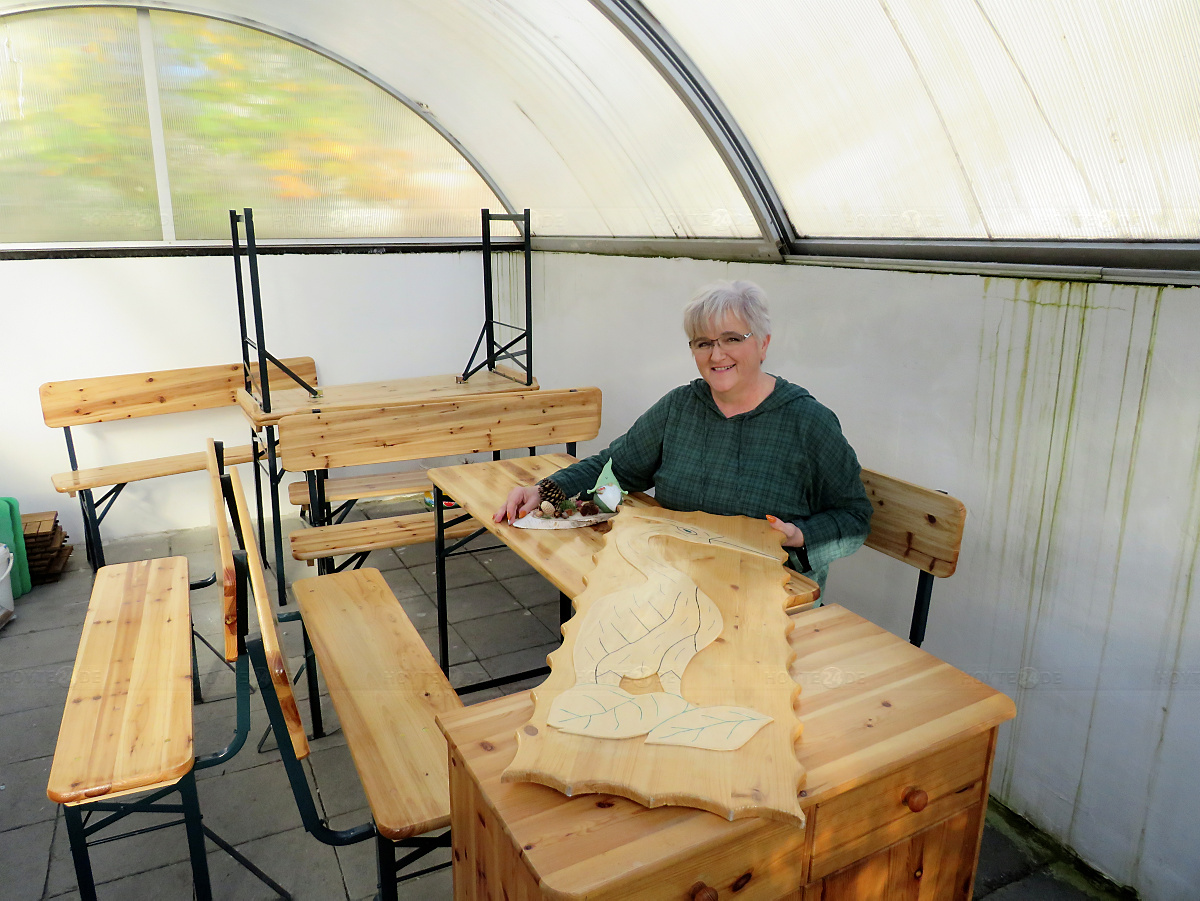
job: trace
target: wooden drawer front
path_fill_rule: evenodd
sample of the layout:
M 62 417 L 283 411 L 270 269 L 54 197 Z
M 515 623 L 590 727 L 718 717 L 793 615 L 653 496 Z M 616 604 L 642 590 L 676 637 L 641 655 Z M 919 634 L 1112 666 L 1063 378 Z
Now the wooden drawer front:
M 982 784 L 988 761 L 989 733 L 984 733 L 911 764 L 898 771 L 846 792 L 817 806 L 815 813 L 815 830 L 810 880 L 816 880 L 962 811 L 979 801 L 985 788 Z M 924 809 L 914 813 L 904 800 L 911 788 L 925 791 L 928 800 Z

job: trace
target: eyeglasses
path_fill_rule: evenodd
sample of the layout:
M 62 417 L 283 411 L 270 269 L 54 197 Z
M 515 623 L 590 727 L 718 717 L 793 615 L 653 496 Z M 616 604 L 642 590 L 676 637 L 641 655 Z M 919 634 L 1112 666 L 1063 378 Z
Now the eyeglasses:
M 694 354 L 710 354 L 718 344 L 725 351 L 733 350 L 752 337 L 753 332 L 743 334 L 728 332 L 715 339 L 703 338 L 693 339 L 688 343 Z

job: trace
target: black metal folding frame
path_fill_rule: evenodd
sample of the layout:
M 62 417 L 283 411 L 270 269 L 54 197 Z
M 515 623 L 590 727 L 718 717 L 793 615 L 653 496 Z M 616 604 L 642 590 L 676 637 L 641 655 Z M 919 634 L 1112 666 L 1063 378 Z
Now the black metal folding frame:
M 237 584 L 237 659 L 235 665 L 236 720 L 234 734 L 227 746 L 219 751 L 195 757 L 192 768 L 177 781 L 140 796 L 62 805 L 81 901 L 96 901 L 97 895 L 88 848 L 178 825 L 185 825 L 193 876 L 196 901 L 211 901 L 212 893 L 205 846 L 206 837 L 286 901 L 290 901 L 290 894 L 223 838 L 203 824 L 195 780 L 196 771 L 222 764 L 236 755 L 243 746 L 250 727 L 250 706 L 249 659 L 246 646 L 248 599 L 248 568 L 244 551 L 234 554 Z M 133 814 L 140 813 L 181 813 L 181 818 L 88 841 L 91 837 Z M 227 503 L 231 495 L 227 475 L 222 480 Z M 180 796 L 178 803 L 164 803 L 163 799 L 177 792 Z M 92 822 L 96 813 L 107 814 Z
M 459 381 L 465 381 L 484 368 L 494 372 L 498 362 L 510 362 L 525 374 L 525 385 L 533 384 L 532 315 L 532 251 L 529 209 L 520 214 L 493 214 L 487 209 L 481 209 L 485 317 L 480 336 Z M 271 413 L 269 364 L 276 365 L 315 400 L 321 394 L 267 350 L 262 309 L 257 247 L 251 207 L 241 212 L 229 210 L 245 391 L 256 397 L 264 413 Z M 285 473 L 279 461 L 276 426 L 265 425 L 260 433 L 251 426 L 259 543 L 267 556 L 266 511 L 263 494 L 266 480 L 272 530 L 273 565 L 268 564 L 276 576 L 277 601 L 280 607 L 288 605 L 279 488 Z M 525 321 L 524 327 L 496 320 L 492 263 L 494 254 L 490 223 L 497 221 L 514 221 L 522 233 Z M 313 739 L 324 735 L 315 655 L 298 612 L 279 614 L 280 621 L 300 621 L 306 657 L 301 669 L 307 678 Z M 310 496 L 308 520 L 314 526 L 341 522 L 354 506 L 353 500 L 332 511 L 323 494 L 325 473 L 307 473 Z M 363 566 L 368 553 L 353 555 L 335 567 L 331 558 L 318 560 L 318 572 L 324 574 Z M 503 343 L 497 343 L 496 328 L 508 328 L 517 334 Z M 484 359 L 476 365 L 475 358 L 485 338 L 487 342 Z M 249 279 L 249 305 L 243 273 L 243 256 L 246 261 Z M 242 226 L 245 232 L 244 249 L 240 236 Z
M 485 316 L 483 325 L 468 362 L 459 380 L 464 382 L 486 367 L 490 371 L 495 371 L 497 363 L 510 362 L 525 374 L 525 385 L 533 385 L 532 272 L 532 252 L 530 218 L 530 209 L 525 209 L 521 215 L 491 213 L 487 208 L 481 211 Z M 523 261 L 524 301 L 525 322 L 523 326 L 500 321 L 495 318 L 495 298 L 492 265 L 494 255 L 502 251 L 494 251 L 491 230 L 492 222 L 507 221 L 517 223 L 523 239 L 521 249 Z M 508 329 L 515 336 L 501 343 L 496 336 L 497 327 Z M 480 348 L 484 348 L 484 358 L 476 364 Z M 523 347 L 514 351 L 514 347 L 523 343 Z
M 380 901 L 397 901 L 397 884 L 449 866 L 447 862 L 402 874 L 405 868 L 439 848 L 450 847 L 450 829 L 435 836 L 416 836 L 394 841 L 380 834 L 373 820 L 347 829 L 332 829 L 318 811 L 303 767 L 292 746 L 260 636 L 255 636 L 247 640 L 247 646 L 282 761 L 305 829 L 317 840 L 332 846 L 345 846 L 374 838 Z M 396 859 L 396 849 L 411 849 L 400 861 Z

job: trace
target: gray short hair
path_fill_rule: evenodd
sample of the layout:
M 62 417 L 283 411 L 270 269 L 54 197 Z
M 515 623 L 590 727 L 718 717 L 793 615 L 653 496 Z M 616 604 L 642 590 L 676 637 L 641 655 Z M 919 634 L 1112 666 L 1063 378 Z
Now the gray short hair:
M 757 284 L 744 280 L 715 282 L 700 289 L 685 308 L 683 318 L 683 326 L 690 341 L 701 335 L 711 324 L 729 314 L 736 315 L 745 321 L 754 335 L 761 340 L 771 333 L 770 317 L 765 294 Z

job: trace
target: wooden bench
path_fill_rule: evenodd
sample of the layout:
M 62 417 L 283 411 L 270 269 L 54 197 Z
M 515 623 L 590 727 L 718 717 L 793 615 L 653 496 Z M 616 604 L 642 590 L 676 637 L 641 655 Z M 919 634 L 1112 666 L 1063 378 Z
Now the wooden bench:
M 183 813 L 197 899 L 212 898 L 205 845 L 207 836 L 283 898 L 289 894 L 202 822 L 194 771 L 225 762 L 240 750 L 248 733 L 250 720 L 244 569 L 233 553 L 224 504 L 225 495 L 216 449 L 211 441 L 205 459 L 210 475 L 212 518 L 217 580 L 220 584 L 227 657 L 236 663 L 237 720 L 234 735 L 226 749 L 204 756 L 194 757 L 191 689 L 194 677 L 187 558 L 173 557 L 100 567 L 96 576 L 72 676 L 47 787 L 48 798 L 62 804 L 81 898 L 94 900 L 97 894 L 89 856 L 89 837 L 134 813 Z M 104 842 L 179 823 L 174 821 L 98 840 Z M 179 804 L 164 803 L 162 799 L 178 791 Z
M 39 390 L 43 417 L 47 426 L 63 429 L 72 471 L 55 474 L 51 479 L 56 491 L 79 497 L 83 518 L 88 559 L 94 570 L 105 564 L 99 526 L 116 499 L 128 483 L 203 470 L 207 462 L 203 451 L 83 468 L 79 465 L 71 428 L 81 425 L 216 408 L 235 405 L 237 391 L 245 387 L 243 364 L 239 363 L 44 383 Z M 306 380 L 316 383 L 315 363 L 308 356 L 283 360 L 284 365 Z M 225 461 L 228 465 L 251 461 L 253 449 L 249 445 L 226 448 Z M 274 366 L 270 378 L 271 386 L 293 384 L 290 376 Z M 98 499 L 93 497 L 94 489 L 111 489 Z
M 396 899 L 398 878 L 407 879 L 447 866 L 449 862 L 400 876 L 400 870 L 438 848 L 448 848 L 450 811 L 446 746 L 434 717 L 463 706 L 377 569 L 366 568 L 300 580 L 293 584 L 303 616 L 371 811 L 372 821 L 348 829 L 332 830 L 318 812 L 301 761 L 308 749 L 302 733 L 292 729 L 288 711 L 296 708 L 285 663 L 270 650 L 279 644 L 265 585 L 255 589 L 261 635 L 247 641 L 275 736 L 290 735 L 290 740 L 279 740 L 280 753 L 306 830 L 325 844 L 342 845 L 375 838 L 380 898 Z M 424 834 L 440 828 L 446 831 L 432 837 Z M 397 848 L 409 851 L 398 862 Z
M 289 471 L 310 473 L 310 516 L 317 527 L 294 531 L 289 537 L 295 559 L 324 560 L 345 555 L 358 564 L 373 550 L 434 541 L 435 533 L 434 514 L 429 511 L 362 522 L 328 524 L 329 512 L 325 487 L 329 469 L 411 461 L 425 458 L 566 443 L 572 451 L 575 443 L 598 435 L 602 397 L 598 388 L 582 388 L 479 395 L 437 401 L 402 404 L 375 409 L 301 414 L 283 417 L 278 424 L 282 466 Z M 449 534 L 456 537 L 472 534 L 480 526 L 465 521 Z
M 960 500 L 949 495 L 863 468 L 861 478 L 873 507 L 870 532 L 865 542 L 867 546 L 912 566 L 919 570 L 909 641 L 919 647 L 924 638 L 934 577 L 948 577 L 955 572 L 965 526 L 966 508 Z

